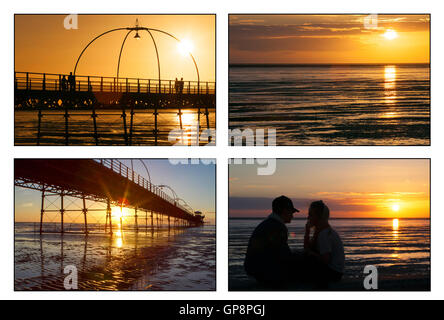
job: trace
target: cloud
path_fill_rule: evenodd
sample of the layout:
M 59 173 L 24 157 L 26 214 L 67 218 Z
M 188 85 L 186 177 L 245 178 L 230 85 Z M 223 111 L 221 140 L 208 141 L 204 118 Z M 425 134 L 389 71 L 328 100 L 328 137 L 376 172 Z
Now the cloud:
M 252 55 L 265 52 L 314 51 L 329 51 L 333 50 L 350 51 L 359 48 L 366 50 L 368 44 L 362 41 L 362 36 L 370 34 L 382 34 L 387 28 L 394 29 L 400 32 L 408 32 L 429 31 L 429 23 L 427 15 L 417 15 L 413 16 L 407 15 L 379 15 L 377 27 L 369 29 L 364 26 L 365 15 L 316 15 L 270 16 L 256 15 L 258 16 L 230 16 L 229 37 L 230 62 L 235 62 L 243 53 Z
M 229 210 L 259 210 L 261 211 L 266 210 L 270 211 L 271 209 L 272 202 L 274 198 L 264 197 L 240 197 L 231 196 L 229 199 Z M 333 210 L 346 211 L 368 211 L 364 208 L 369 206 L 365 204 L 355 204 L 351 202 L 344 202 L 340 200 L 332 199 L 327 199 L 329 200 L 324 202 Z M 302 211 L 307 211 L 310 204 L 314 201 L 320 200 L 326 198 L 318 197 L 314 197 L 312 198 L 290 198 L 293 202 L 294 206 Z M 370 207 L 375 208 L 371 204 Z
M 398 201 L 398 199 L 383 198 L 385 199 L 382 203 L 380 199 L 366 199 L 365 196 L 353 198 L 340 198 L 339 196 L 340 192 L 328 194 L 336 194 L 338 198 L 330 198 L 326 197 L 326 193 L 319 193 L 315 196 L 308 198 L 291 198 L 295 207 L 300 210 L 300 217 L 304 217 L 308 212 L 309 205 L 314 201 L 323 200 L 330 209 L 332 217 L 343 216 L 355 216 L 370 215 L 380 211 L 382 209 L 386 209 L 389 203 Z M 252 216 L 262 217 L 271 212 L 271 206 L 274 198 L 264 197 L 239 197 L 229 196 L 229 214 L 231 217 Z M 363 195 L 368 193 L 344 193 L 347 194 L 359 194 Z
M 33 203 L 29 202 L 25 203 L 24 204 L 23 202 L 22 207 L 32 207 L 33 205 Z

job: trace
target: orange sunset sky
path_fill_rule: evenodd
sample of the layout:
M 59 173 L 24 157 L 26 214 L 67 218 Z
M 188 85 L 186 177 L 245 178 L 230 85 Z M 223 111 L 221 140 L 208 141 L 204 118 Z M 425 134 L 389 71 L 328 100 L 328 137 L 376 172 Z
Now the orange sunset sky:
M 64 22 L 66 15 L 15 15 L 15 71 L 28 72 L 62 73 L 67 74 L 74 69 L 77 58 L 83 49 L 93 38 L 110 29 L 125 27 L 134 27 L 137 18 L 140 26 L 162 30 L 173 35 L 185 43 L 187 50 L 191 51 L 198 65 L 201 81 L 215 81 L 215 15 L 78 15 L 78 29 L 64 29 Z M 79 63 L 76 74 L 81 75 L 116 76 L 117 63 L 121 46 L 127 31 L 123 30 L 105 35 L 97 40 L 86 50 Z M 140 39 L 134 39 L 134 32 L 128 37 L 122 54 L 120 70 L 120 77 L 127 77 L 157 79 L 157 63 L 155 51 L 152 40 L 146 31 L 140 31 Z M 152 32 L 158 47 L 160 59 L 162 79 L 173 79 L 182 77 L 187 81 L 197 81 L 197 74 L 192 60 L 185 50 L 182 50 L 174 39 L 158 32 Z
M 357 218 L 430 218 L 430 186 L 429 181 L 430 161 L 425 159 L 292 159 L 277 159 L 275 174 L 269 175 L 257 175 L 257 165 L 245 164 L 231 164 L 229 168 L 229 217 L 260 217 L 271 213 L 271 202 L 276 196 L 285 195 L 292 199 L 295 207 L 299 209 L 301 213 L 295 213 L 295 217 L 306 217 L 309 204 L 316 200 L 323 200 L 329 206 L 332 217 Z
M 229 60 L 230 64 L 239 63 L 381 63 L 429 63 L 430 49 L 430 15 L 378 15 L 371 18 L 367 15 L 302 15 L 229 15 Z

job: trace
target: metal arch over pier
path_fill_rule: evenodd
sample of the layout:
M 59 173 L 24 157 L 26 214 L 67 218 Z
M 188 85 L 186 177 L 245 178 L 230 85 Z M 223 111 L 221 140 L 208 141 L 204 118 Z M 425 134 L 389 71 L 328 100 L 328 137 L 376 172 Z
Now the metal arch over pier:
M 43 110 L 64 110 L 64 144 L 69 146 L 72 129 L 70 133 L 71 118 L 76 115 L 69 110 L 91 110 L 92 123 L 88 135 L 93 137 L 96 145 L 101 143 L 101 134 L 97 128 L 97 118 L 102 116 L 97 110 L 118 109 L 122 111 L 123 131 L 124 144 L 129 146 L 133 143 L 132 139 L 133 119 L 136 113 L 146 112 L 152 113 L 154 120 L 153 128 L 154 145 L 157 145 L 161 135 L 165 135 L 165 131 L 160 133 L 158 117 L 161 112 L 165 113 L 169 110 L 176 112 L 179 118 L 180 130 L 183 130 L 182 117 L 184 108 L 196 114 L 200 125 L 201 113 L 206 117 L 205 130 L 210 130 L 209 113 L 214 111 L 216 104 L 215 94 L 216 88 L 215 82 L 201 81 L 197 63 L 192 53 L 188 52 L 196 71 L 197 80 L 174 80 L 161 78 L 161 63 L 158 48 L 153 33 L 163 34 L 180 43 L 180 39 L 163 30 L 139 26 L 137 20 L 135 27 L 125 27 L 108 30 L 92 39 L 83 49 L 78 57 L 71 75 L 63 74 L 37 73 L 16 71 L 14 79 L 14 105 L 16 110 L 37 110 L 36 144 L 40 145 L 42 138 L 42 124 L 44 116 Z M 83 55 L 94 41 L 110 33 L 118 31 L 127 31 L 121 45 L 117 65 L 116 77 L 105 77 L 98 75 L 76 75 L 78 65 Z M 128 78 L 120 78 L 120 63 L 124 46 L 128 37 L 132 32 L 136 32 L 135 39 L 140 38 L 139 31 L 147 31 L 153 43 L 157 60 L 157 79 Z M 128 110 L 130 117 L 129 132 L 128 134 L 126 120 Z M 54 132 L 50 131 L 47 135 L 54 136 Z M 213 139 L 208 138 L 206 143 L 210 143 Z
M 136 31 L 135 39 L 139 39 L 140 37 L 138 30 L 147 31 L 151 38 L 152 39 L 156 54 L 158 67 L 158 79 L 160 84 L 161 79 L 160 66 L 160 60 L 157 45 L 155 40 L 152 34 L 152 31 L 164 34 L 172 38 L 178 42 L 182 42 L 178 38 L 171 34 L 165 31 L 158 29 L 139 26 L 138 19 L 136 19 L 135 27 L 129 27 L 117 28 L 106 31 L 92 39 L 84 48 L 81 52 L 77 60 L 75 65 L 73 74 L 75 76 L 78 64 L 83 54 L 90 45 L 95 41 L 101 37 L 107 34 L 117 31 L 127 30 L 128 31 L 125 36 L 122 43 L 119 55 L 118 63 L 117 68 L 117 79 L 119 78 L 119 74 L 120 62 L 123 49 L 125 43 L 127 38 L 131 32 Z M 192 60 L 196 69 L 198 86 L 199 87 L 200 80 L 200 76 L 198 67 L 195 59 L 191 52 L 188 53 Z
M 157 213 L 157 226 L 159 226 L 159 216 L 168 218 L 168 227 L 171 227 L 171 217 L 175 223 L 184 226 L 196 226 L 204 224 L 201 216 L 195 214 L 162 191 L 160 187 L 154 185 L 118 160 L 110 159 L 15 159 L 14 181 L 16 186 L 42 191 L 42 199 L 40 217 L 40 233 L 43 233 L 43 219 L 45 212 L 44 199 L 49 195 L 60 195 L 60 209 L 56 211 L 60 213 L 61 234 L 65 232 L 64 223 L 64 215 L 67 210 L 64 206 L 64 197 L 71 197 L 83 200 L 84 232 L 88 234 L 87 212 L 92 209 L 86 209 L 85 201 L 90 200 L 107 204 L 106 213 L 105 231 L 113 234 L 113 229 L 111 210 L 111 205 L 124 207 L 131 207 L 135 209 L 135 228 L 138 229 L 138 211 L 145 211 L 145 217 L 146 227 L 148 223 L 148 211 L 150 211 L 151 227 L 154 227 L 153 213 Z

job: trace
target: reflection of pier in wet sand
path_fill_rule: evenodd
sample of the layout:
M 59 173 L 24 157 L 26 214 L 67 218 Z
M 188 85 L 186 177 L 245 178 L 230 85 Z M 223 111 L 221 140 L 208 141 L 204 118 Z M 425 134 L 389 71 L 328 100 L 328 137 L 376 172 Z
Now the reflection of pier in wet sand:
M 91 233 L 87 235 L 71 233 L 60 234 L 50 233 L 41 234 L 33 232 L 33 223 L 16 223 L 15 276 L 15 290 L 64 290 L 64 269 L 70 265 L 76 266 L 78 273 L 78 290 L 164 290 L 172 288 L 176 290 L 185 289 L 194 290 L 198 289 L 209 290 L 214 289 L 214 259 L 212 260 L 215 242 L 214 235 L 207 227 L 190 229 L 180 228 L 150 228 L 137 232 L 132 229 L 124 228 L 121 237 L 109 237 L 103 234 Z M 197 280 L 191 275 L 199 271 L 200 276 Z M 72 228 L 81 228 L 81 224 L 74 224 Z M 182 278 L 175 275 L 183 273 Z

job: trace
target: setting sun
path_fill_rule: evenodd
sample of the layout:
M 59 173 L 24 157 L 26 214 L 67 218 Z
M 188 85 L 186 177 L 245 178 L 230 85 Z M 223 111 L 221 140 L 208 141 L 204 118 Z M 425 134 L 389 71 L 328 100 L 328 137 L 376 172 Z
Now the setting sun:
M 177 45 L 178 51 L 183 55 L 187 55 L 193 52 L 194 46 L 192 42 L 188 39 L 182 39 Z
M 124 219 L 126 215 L 127 216 L 129 215 L 128 210 L 128 208 L 124 207 L 117 206 L 112 208 L 112 214 L 113 220 L 116 219 Z
M 398 204 L 393 204 L 392 206 L 392 210 L 396 212 L 398 212 L 400 208 L 400 205 Z
M 392 40 L 398 37 L 398 35 L 396 31 L 392 29 L 389 29 L 384 33 L 384 37 L 389 40 Z

